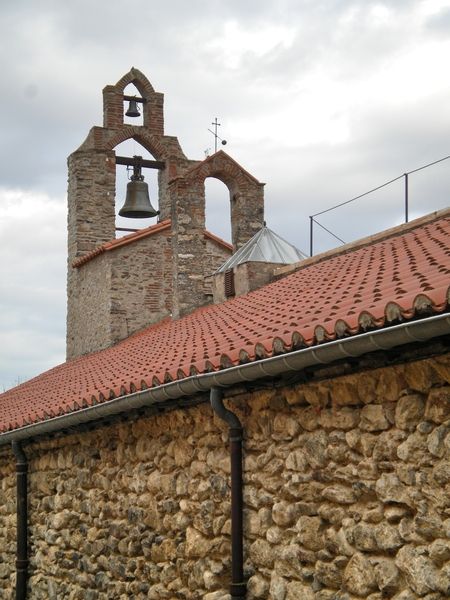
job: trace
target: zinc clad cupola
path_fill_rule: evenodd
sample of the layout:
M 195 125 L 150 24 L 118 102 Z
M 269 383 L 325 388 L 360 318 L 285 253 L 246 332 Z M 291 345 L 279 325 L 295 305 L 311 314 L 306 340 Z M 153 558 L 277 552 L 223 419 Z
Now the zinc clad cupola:
M 265 225 L 244 245 L 225 262 L 216 272 L 214 276 L 213 294 L 215 303 L 222 302 L 229 297 L 241 295 L 258 288 L 270 282 L 274 276 L 274 269 L 284 265 L 295 263 L 308 257 L 291 244 L 282 238 Z

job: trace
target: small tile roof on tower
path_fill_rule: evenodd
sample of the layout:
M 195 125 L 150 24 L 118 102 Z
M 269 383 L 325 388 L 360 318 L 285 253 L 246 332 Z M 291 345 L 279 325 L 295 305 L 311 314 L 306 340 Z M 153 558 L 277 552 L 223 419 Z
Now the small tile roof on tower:
M 299 250 L 270 229 L 264 226 L 245 244 L 222 265 L 216 272 L 223 272 L 243 263 L 250 262 L 261 262 L 285 264 L 289 264 L 297 262 L 308 257 Z
M 292 272 L 272 283 L 250 293 L 230 300 L 222 304 L 203 307 L 178 320 L 169 319 L 149 327 L 108 349 L 80 357 L 58 366 L 0 395 L 0 431 L 4 432 L 74 411 L 116 397 L 191 375 L 220 369 L 331 340 L 385 327 L 397 322 L 448 311 L 450 296 L 450 266 L 449 262 L 450 210 L 446 210 L 332 252 L 305 260 L 290 268 Z
M 133 243 L 137 241 L 156 234 L 166 230 L 170 230 L 172 226 L 171 220 L 167 219 L 141 229 L 119 238 L 103 243 L 75 260 L 71 266 L 78 268 L 87 263 L 99 255 Z M 228 242 L 206 230 L 204 230 L 204 237 L 229 250 L 233 248 Z

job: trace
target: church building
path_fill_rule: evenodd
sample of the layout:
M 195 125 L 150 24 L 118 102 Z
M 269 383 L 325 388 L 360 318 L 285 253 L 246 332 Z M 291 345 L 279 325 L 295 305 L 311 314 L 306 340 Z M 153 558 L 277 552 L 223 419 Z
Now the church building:
M 0 395 L 0 598 L 44 600 L 124 600 L 129 598 L 159 600 L 384 600 L 438 600 L 450 597 L 450 209 L 443 210 L 310 258 L 268 228 L 264 220 L 264 185 L 221 149 L 202 161 L 187 159 L 176 137 L 164 133 L 164 96 L 134 67 L 116 83 L 103 88 L 103 126 L 93 126 L 84 142 L 68 159 L 67 361 Z M 221 180 L 230 193 L 231 244 L 205 229 L 205 181 L 208 177 Z M 132 173 L 121 216 L 156 220 L 119 238 L 115 205 L 117 168 L 126 166 Z M 153 158 L 120 156 L 115 149 L 126 140 L 135 140 Z M 158 171 L 158 209 L 150 203 L 145 178 L 149 168 Z M 125 116 L 140 118 L 139 125 L 130 124 Z M 133 83 L 139 95 L 125 93 Z

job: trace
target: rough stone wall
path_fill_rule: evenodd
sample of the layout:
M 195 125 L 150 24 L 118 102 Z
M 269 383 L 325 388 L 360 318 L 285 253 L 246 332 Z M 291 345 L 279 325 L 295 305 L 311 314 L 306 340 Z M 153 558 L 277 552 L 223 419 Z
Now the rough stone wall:
M 206 178 L 210 177 L 218 179 L 226 185 L 230 193 L 231 235 L 234 252 L 247 242 L 258 231 L 262 228 L 264 221 L 264 185 L 251 175 L 223 151 L 219 151 L 184 174 L 189 188 L 198 187 L 196 191 L 200 210 L 205 211 L 205 197 L 204 182 Z M 174 200 L 181 199 L 183 202 L 183 196 L 175 195 Z
M 178 318 L 209 302 L 204 290 L 204 259 L 206 252 L 206 242 L 204 234 L 205 226 L 204 195 L 202 191 L 204 187 L 199 182 L 195 185 L 189 184 L 184 178 L 178 178 L 170 183 L 169 187 L 172 199 L 172 217 L 173 278 L 173 316 Z
M 103 253 L 75 270 L 77 278 L 76 299 L 68 316 L 69 332 L 76 330 L 76 334 L 68 338 L 68 359 L 109 347 L 139 330 L 172 314 L 172 256 L 171 233 L 169 228 L 149 237 L 134 241 L 131 245 L 116 248 L 112 251 Z
M 213 296 L 213 275 L 218 268 L 231 256 L 231 251 L 222 245 L 209 238 L 206 238 L 206 257 L 205 262 L 206 264 L 204 282 L 204 287 L 205 293 L 209 296 Z
M 212 288 L 210 284 L 205 288 L 205 272 L 204 268 L 205 244 L 203 233 L 205 226 L 205 178 L 212 177 L 221 180 L 228 188 L 230 196 L 231 228 L 233 251 L 237 250 L 244 244 L 264 225 L 264 206 L 263 185 L 259 182 L 223 151 L 219 151 L 179 177 L 169 182 L 169 189 L 172 205 L 174 273 L 174 294 L 173 313 L 176 318 L 180 317 L 209 302 Z
M 68 264 L 67 287 L 67 323 L 66 346 L 67 359 L 83 353 L 78 350 L 90 346 L 92 335 L 88 332 L 86 340 L 81 336 L 87 326 L 86 315 L 95 317 L 87 325 L 100 324 L 100 328 L 104 328 L 104 309 L 100 308 L 98 314 L 92 311 L 92 302 L 102 307 L 110 303 L 104 295 L 108 274 L 104 273 L 101 277 L 88 282 L 89 294 L 94 294 L 95 298 L 87 297 L 86 309 L 83 304 L 87 295 L 85 273 L 73 268 L 72 263 L 76 258 L 85 254 L 105 242 L 115 238 L 114 196 L 115 192 L 115 171 L 114 152 L 90 152 L 75 152 L 69 158 L 68 211 Z
M 245 427 L 245 555 L 250 600 L 355 600 L 359 598 L 407 600 L 439 600 L 449 597 L 450 585 L 450 356 L 386 368 L 381 368 L 319 382 L 237 395 L 229 401 Z M 229 461 L 226 426 L 213 415 L 208 403 L 195 407 L 32 444 L 26 451 L 30 459 L 31 580 L 30 598 L 84 600 L 119 598 L 226 600 L 230 573 L 230 530 Z M 0 505 L 0 535 L 12 541 L 14 490 L 11 472 L 12 455 L 0 454 L 2 478 Z M 10 542 L 2 552 L 0 588 L 9 597 L 13 570 Z
M 111 290 L 111 341 L 114 343 L 151 324 L 158 322 L 164 318 L 171 315 L 172 309 L 172 256 L 171 231 L 169 229 L 152 236 L 135 241 L 132 245 L 121 247 L 111 253 L 111 267 L 112 271 Z
M 16 543 L 15 530 L 16 532 L 16 487 L 15 460 L 12 454 L 10 447 L 0 447 L 0 597 L 10 598 L 14 583 Z
M 251 261 L 237 265 L 233 270 L 235 296 L 242 295 L 259 288 L 271 282 L 274 278 L 274 270 L 281 265 L 278 263 L 271 263 Z M 224 302 L 227 298 L 225 291 L 225 273 L 221 272 L 214 275 L 211 288 L 213 292 L 214 303 L 219 303 Z
M 98 256 L 78 269 L 73 269 L 72 278 L 76 278 L 77 284 L 71 288 L 71 308 L 68 312 L 67 319 L 67 359 L 71 359 L 81 355 L 108 347 L 112 344 L 111 333 L 111 261 L 108 253 Z
M 115 238 L 115 154 L 113 150 L 93 149 L 86 151 L 76 151 L 69 157 L 68 162 L 69 177 L 68 182 L 68 251 L 69 267 L 77 257 L 82 256 L 103 243 Z

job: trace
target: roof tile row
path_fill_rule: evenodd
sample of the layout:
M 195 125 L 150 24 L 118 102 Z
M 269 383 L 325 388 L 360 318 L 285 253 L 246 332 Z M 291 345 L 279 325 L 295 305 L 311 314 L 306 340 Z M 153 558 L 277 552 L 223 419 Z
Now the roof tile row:
M 108 399 L 191 375 L 215 370 L 334 339 L 385 326 L 418 315 L 442 312 L 448 308 L 450 293 L 450 273 L 449 254 L 450 220 L 447 212 L 432 221 L 397 233 L 392 237 L 322 259 L 310 260 L 290 274 L 262 288 L 219 305 L 203 307 L 179 320 L 166 320 L 147 328 L 112 347 L 62 364 L 15 388 L 0 395 L 0 431 L 5 431 L 79 409 Z

